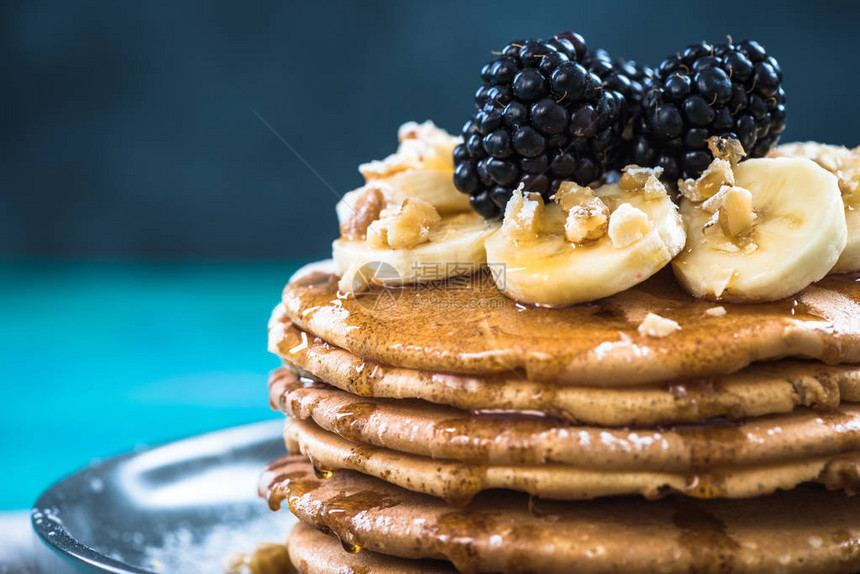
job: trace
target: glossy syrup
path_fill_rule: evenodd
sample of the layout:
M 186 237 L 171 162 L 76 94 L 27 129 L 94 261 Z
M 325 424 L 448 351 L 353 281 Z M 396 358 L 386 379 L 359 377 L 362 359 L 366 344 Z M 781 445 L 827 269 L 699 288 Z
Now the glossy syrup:
M 860 561 L 857 522 L 859 500 L 820 488 L 804 488 L 746 500 L 696 500 L 672 495 L 656 503 L 637 497 L 617 497 L 575 502 L 550 501 L 507 491 L 484 492 L 465 508 L 452 508 L 433 497 L 417 494 L 351 471 L 340 472 L 333 481 L 315 481 L 306 462 L 294 459 L 282 469 L 295 478 L 284 486 L 293 502 L 291 509 L 304 521 L 347 542 L 380 552 L 414 558 L 448 558 L 461 573 L 487 570 L 527 572 L 542 571 L 571 571 L 574 562 L 585 571 L 629 572 L 630 564 L 644 564 L 653 571 L 730 572 L 754 564 L 756 571 L 778 571 L 785 557 L 792 560 L 809 559 L 811 563 L 791 571 L 848 571 Z M 292 495 L 292 485 L 314 480 L 318 487 L 302 497 Z
M 753 361 L 799 354 L 831 363 L 860 362 L 860 283 L 842 276 L 828 277 L 791 299 L 769 303 L 751 304 L 717 303 L 693 299 L 678 287 L 670 272 L 663 272 L 625 292 L 596 302 L 560 309 L 519 306 L 485 282 L 476 282 L 472 289 L 442 289 L 440 299 L 427 299 L 428 286 L 401 287 L 394 305 L 382 311 L 366 308 L 353 298 L 338 297 L 335 277 L 316 276 L 314 282 L 298 281 L 286 286 L 283 301 L 289 317 L 301 327 L 339 347 L 345 348 L 359 356 L 387 364 L 439 372 L 480 373 L 522 372 L 531 381 L 621 385 L 711 376 L 738 370 Z M 648 337 L 638 333 L 638 325 L 650 311 L 679 322 L 681 330 L 667 337 Z M 718 304 L 727 309 L 724 316 L 711 316 L 704 313 Z

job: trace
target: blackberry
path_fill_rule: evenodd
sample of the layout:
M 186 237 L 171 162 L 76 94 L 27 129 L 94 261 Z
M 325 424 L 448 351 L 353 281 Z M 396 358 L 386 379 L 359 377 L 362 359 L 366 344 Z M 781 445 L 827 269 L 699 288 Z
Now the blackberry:
M 464 126 L 462 132 L 464 142 L 454 150 L 454 184 L 462 192 L 470 195 L 473 209 L 486 218 L 499 216 L 515 188 L 522 184 L 526 190 L 541 193 L 547 200 L 563 180 L 572 180 L 586 186 L 601 177 L 608 164 L 614 161 L 623 145 L 621 133 L 627 122 L 627 107 L 624 94 L 605 85 L 604 78 L 587 68 L 589 53 L 585 41 L 577 34 L 566 32 L 545 40 L 534 39 L 511 42 L 481 70 L 482 83 L 475 95 L 476 112 Z
M 735 44 L 731 42 L 724 44 L 712 45 L 705 43 L 691 45 L 682 52 L 666 59 L 660 65 L 651 87 L 642 100 L 641 117 L 636 126 L 637 135 L 630 156 L 630 162 L 645 166 L 661 166 L 669 181 L 681 177 L 698 177 L 713 159 L 707 148 L 707 139 L 712 136 L 739 139 L 748 157 L 763 157 L 775 146 L 785 126 L 785 95 L 782 85 L 783 74 L 778 63 L 758 42 L 746 41 Z
M 618 170 L 628 164 L 633 142 L 634 127 L 640 123 L 641 108 L 642 101 L 646 92 L 651 89 L 655 73 L 650 67 L 638 65 L 635 61 L 620 58 L 613 60 L 607 51 L 602 48 L 588 53 L 586 66 L 604 80 L 604 86 L 623 95 L 627 109 L 627 123 L 620 127 L 624 144 L 618 148 L 615 157 L 609 159 L 605 168 Z
M 604 80 L 607 87 L 623 94 L 629 103 L 636 105 L 640 104 L 646 92 L 651 86 L 655 73 L 651 68 L 637 64 L 635 61 L 620 58 L 613 60 L 607 51 L 602 48 L 588 53 L 586 66 Z

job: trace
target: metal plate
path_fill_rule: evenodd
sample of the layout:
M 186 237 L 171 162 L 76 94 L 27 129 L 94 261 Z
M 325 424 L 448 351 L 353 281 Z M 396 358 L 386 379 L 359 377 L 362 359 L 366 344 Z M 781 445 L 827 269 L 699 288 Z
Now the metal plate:
M 266 464 L 286 453 L 281 433 L 282 421 L 270 421 L 216 432 L 121 456 L 86 468 L 54 485 L 39 498 L 32 512 L 32 526 L 46 546 L 38 549 L 39 564 L 44 572 L 110 572 L 114 573 L 221 572 L 229 555 L 250 551 L 260 542 L 284 542 L 295 519 L 287 512 L 272 513 L 256 493 L 257 481 Z

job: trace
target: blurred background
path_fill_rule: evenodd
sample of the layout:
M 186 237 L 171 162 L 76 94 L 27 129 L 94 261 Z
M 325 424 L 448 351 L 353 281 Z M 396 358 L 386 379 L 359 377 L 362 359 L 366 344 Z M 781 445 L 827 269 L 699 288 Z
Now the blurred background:
M 568 28 L 582 33 L 591 45 L 652 65 L 694 41 L 750 38 L 760 40 L 783 65 L 789 122 L 783 141 L 809 139 L 854 146 L 860 143 L 856 103 L 860 90 L 853 49 L 860 2 L 747 2 L 530 2 L 499 0 L 480 2 L 90 2 L 0 1 L 0 326 L 0 456 L 5 470 L 0 509 L 25 508 L 53 480 L 92 460 L 134 447 L 269 417 L 265 375 L 277 362 L 265 352 L 265 323 L 283 284 L 300 263 L 327 256 L 337 230 L 333 208 L 339 194 L 360 185 L 357 164 L 393 152 L 397 127 L 405 121 L 430 119 L 454 132 L 469 118 L 480 65 L 512 38 L 547 36 Z

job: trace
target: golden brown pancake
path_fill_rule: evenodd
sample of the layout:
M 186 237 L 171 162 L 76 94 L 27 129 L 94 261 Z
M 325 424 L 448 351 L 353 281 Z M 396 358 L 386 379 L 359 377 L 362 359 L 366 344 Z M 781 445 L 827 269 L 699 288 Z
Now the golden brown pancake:
M 499 293 L 493 284 L 479 277 L 463 289 L 421 285 L 386 290 L 383 305 L 377 290 L 349 297 L 338 294 L 336 275 L 316 268 L 298 273 L 283 290 L 283 303 L 287 316 L 304 330 L 354 354 L 395 366 L 444 372 L 482 374 L 521 371 L 529 381 L 562 382 L 591 386 L 619 386 L 732 373 L 756 361 L 793 357 L 814 358 L 829 364 L 860 363 L 860 283 L 848 276 L 830 276 L 802 291 L 792 299 L 763 304 L 723 304 L 725 316 L 713 316 L 706 313 L 715 303 L 694 299 L 682 291 L 669 273 L 662 272 L 631 289 L 599 301 L 559 310 L 520 305 Z M 637 328 L 649 311 L 678 322 L 680 329 L 667 337 L 641 335 Z
M 501 488 L 521 491 L 544 498 L 559 500 L 584 500 L 600 497 L 640 494 L 648 498 L 657 498 L 671 492 L 698 498 L 747 498 L 792 488 L 804 482 L 820 482 L 833 489 L 860 490 L 860 450 L 838 455 L 819 456 L 755 466 L 715 466 L 688 472 L 633 470 L 603 470 L 553 463 L 527 465 L 505 464 L 488 464 L 437 459 L 349 441 L 308 421 L 288 419 L 283 433 L 289 452 L 306 454 L 319 468 L 328 470 L 347 469 L 365 473 L 408 489 L 440 497 L 454 505 L 466 504 L 480 491 Z
M 860 570 L 860 498 L 820 489 L 805 488 L 750 500 L 699 501 L 686 498 L 668 498 L 659 503 L 626 498 L 579 502 L 549 502 L 510 492 L 486 492 L 465 508 L 455 510 L 438 499 L 412 492 L 355 472 L 339 471 L 325 480 L 316 478 L 309 464 L 292 458 L 273 463 L 260 488 L 275 509 L 286 499 L 292 512 L 303 522 L 332 533 L 349 546 L 408 559 L 446 559 L 462 572 L 625 573 L 725 572 L 748 573 L 771 572 L 836 573 Z
M 705 424 L 634 430 L 573 426 L 557 419 L 525 413 L 475 414 L 418 400 L 398 400 L 357 397 L 321 383 L 304 383 L 293 373 L 283 370 L 276 373 L 275 386 L 281 386 L 281 407 L 292 417 L 311 421 L 322 429 L 354 442 L 437 459 L 496 465 L 524 465 L 561 464 L 594 470 L 624 470 L 670 472 L 691 472 L 713 467 L 766 465 L 860 451 L 860 405 L 844 406 L 838 411 L 820 414 L 809 410 L 757 419 L 741 424 L 719 421 Z
M 347 552 L 335 537 L 326 535 L 319 531 L 302 523 L 298 523 L 293 528 L 289 536 L 288 545 L 291 559 L 295 568 L 303 574 L 440 574 L 453 574 L 457 572 L 450 563 L 436 560 L 418 560 L 393 557 L 365 550 L 355 553 Z
M 366 292 L 348 297 L 337 293 L 337 276 L 317 266 L 299 272 L 287 286 L 269 325 L 270 347 L 287 364 L 269 380 L 272 405 L 290 415 L 283 434 L 290 452 L 307 454 L 316 468 L 296 457 L 273 464 L 261 488 L 275 509 L 285 498 L 298 518 L 323 532 L 301 527 L 290 544 L 293 562 L 305 572 L 378 572 L 447 571 L 446 559 L 463 572 L 860 572 L 860 499 L 830 490 L 860 491 L 860 404 L 860 345 L 860 283 L 852 277 L 828 277 L 789 300 L 757 305 L 718 304 L 692 299 L 665 272 L 623 293 L 589 304 L 553 310 L 516 304 L 479 276 L 470 285 L 425 285 Z M 649 312 L 677 321 L 681 329 L 665 337 L 642 334 L 637 328 Z
M 787 360 L 755 364 L 729 375 L 614 388 L 577 386 L 529 381 L 518 373 L 502 373 L 486 376 L 464 375 L 394 367 L 359 357 L 298 329 L 286 317 L 277 315 L 270 330 L 270 347 L 292 369 L 357 395 L 385 398 L 416 398 L 469 410 L 497 409 L 539 411 L 573 422 L 611 426 L 640 426 L 684 422 L 698 422 L 719 416 L 735 420 L 791 411 L 798 407 L 810 407 L 823 410 L 835 409 L 841 401 L 860 401 L 860 367 L 852 365 L 829 366 L 815 361 Z M 272 396 L 273 404 L 277 404 L 278 397 Z

